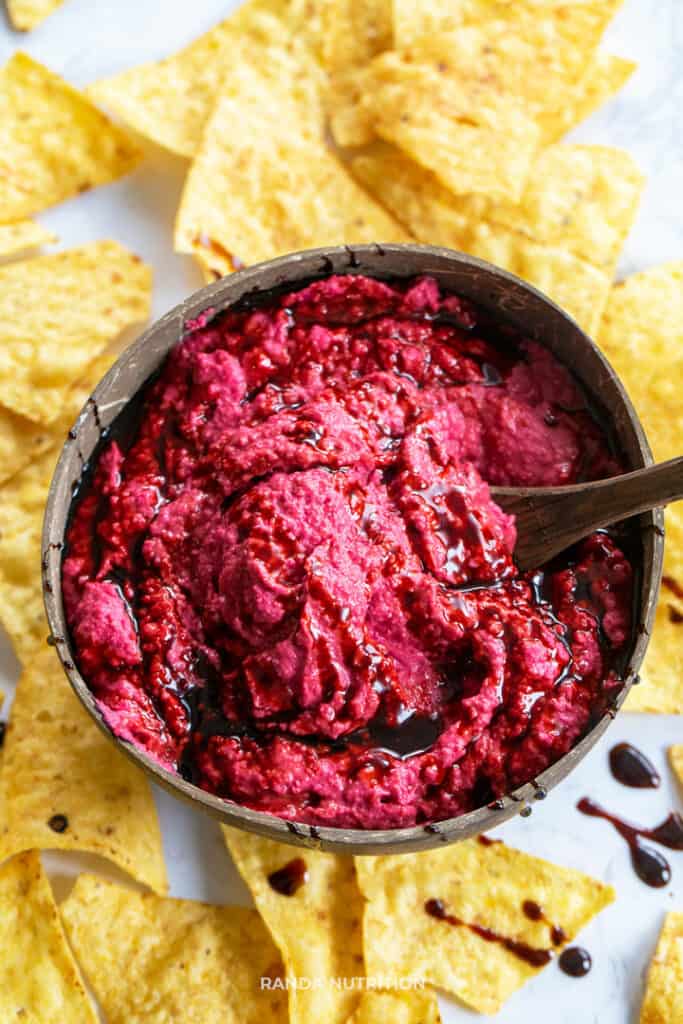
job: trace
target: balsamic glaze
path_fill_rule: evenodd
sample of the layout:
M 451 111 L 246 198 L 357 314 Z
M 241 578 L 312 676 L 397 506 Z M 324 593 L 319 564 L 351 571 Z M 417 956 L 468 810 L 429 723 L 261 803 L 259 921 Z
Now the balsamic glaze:
M 533 947 L 523 942 L 498 933 L 493 930 L 480 925 L 465 922 L 453 914 L 449 914 L 443 901 L 437 898 L 433 898 L 425 901 L 424 908 L 426 913 L 435 918 L 451 925 L 465 927 L 484 940 L 502 945 L 506 950 L 533 967 L 542 967 L 549 963 L 553 956 L 552 950 Z
M 648 829 L 628 823 L 607 811 L 588 797 L 583 797 L 576 806 L 581 813 L 608 821 L 625 840 L 629 847 L 633 868 L 640 879 L 649 886 L 659 888 L 669 883 L 671 876 L 671 869 L 667 860 L 656 850 L 641 840 L 647 839 L 673 850 L 683 850 L 683 818 L 675 812 L 671 814 L 659 825 L 652 829 Z
M 48 825 L 55 833 L 64 833 L 68 827 L 68 818 L 63 814 L 54 814 L 48 821 Z
M 561 970 L 570 977 L 577 978 L 583 977 L 588 974 L 592 966 L 592 959 L 590 955 L 584 948 L 578 947 L 569 947 L 562 952 L 559 958 L 558 963 Z
M 532 900 L 528 899 L 523 902 L 522 907 L 523 912 L 528 919 L 536 922 L 543 921 L 549 926 L 551 941 L 554 946 L 561 946 L 567 939 L 566 933 L 562 927 L 551 922 L 547 918 L 541 905 Z
M 487 836 L 489 835 L 481 834 L 477 837 L 479 843 L 484 846 L 490 846 L 504 843 L 502 839 L 494 838 Z
M 658 788 L 662 780 L 654 766 L 644 754 L 629 743 L 623 742 L 612 748 L 609 754 L 609 762 L 611 771 L 614 777 L 621 783 L 632 788 Z
M 272 889 L 282 896 L 293 896 L 308 879 L 308 873 L 306 863 L 303 858 L 295 858 L 268 876 L 268 882 Z
M 0 749 L 4 744 L 6 733 L 7 725 L 5 721 L 0 721 Z

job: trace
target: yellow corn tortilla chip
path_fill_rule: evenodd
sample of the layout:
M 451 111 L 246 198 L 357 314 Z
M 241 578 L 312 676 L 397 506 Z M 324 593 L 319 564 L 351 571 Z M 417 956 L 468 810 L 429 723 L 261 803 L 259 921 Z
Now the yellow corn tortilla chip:
M 683 786 L 683 745 L 675 745 L 670 747 L 668 753 L 671 766 L 679 781 Z
M 126 326 L 143 321 L 149 316 L 151 270 L 138 258 L 114 241 L 102 241 L 74 249 L 0 267 L 0 404 L 45 426 L 57 419 L 71 387 L 85 372 L 89 364 Z
M 68 390 L 65 402 L 57 419 L 46 428 L 0 405 L 0 486 L 31 462 L 49 449 L 54 448 L 64 442 L 68 431 L 91 393 L 112 364 L 115 358 L 113 353 L 106 352 L 94 360 L 87 370 L 85 376 Z M 3 503 L 2 490 L 0 490 L 0 508 Z M 0 531 L 0 546 L 2 542 L 2 535 Z
M 241 875 L 249 888 L 259 911 L 281 953 L 287 978 L 307 978 L 311 980 L 311 988 L 289 988 L 289 1011 L 292 1024 L 307 1024 L 311 1021 L 324 1021 L 328 1024 L 344 1024 L 359 1000 L 359 988 L 334 983 L 334 979 L 353 979 L 364 975 L 361 939 L 362 899 L 357 885 L 353 858 L 307 850 L 299 850 L 247 833 L 223 827 L 224 838 Z M 292 895 L 282 895 L 269 884 L 268 877 L 298 858 L 305 862 L 307 878 Z
M 566 133 L 574 128 L 605 103 L 614 97 L 630 78 L 637 66 L 634 62 L 618 57 L 598 52 L 591 59 L 584 77 L 569 91 L 565 104 L 554 110 L 541 112 L 537 118 L 543 143 L 549 145 L 558 141 Z
M 598 338 L 599 344 L 621 378 L 641 419 L 656 460 L 662 461 L 679 455 L 683 428 L 683 413 L 677 392 L 683 369 L 683 262 L 674 262 L 632 275 L 612 289 Z M 665 543 L 664 578 L 654 629 L 642 671 L 642 684 L 631 691 L 626 706 L 628 710 L 673 713 L 683 713 L 683 503 L 668 506 L 665 515 L 667 535 Z
M 485 846 L 472 839 L 444 848 L 420 854 L 355 859 L 358 881 L 366 901 L 363 925 L 363 944 L 368 976 L 387 974 L 403 978 L 426 981 L 458 997 L 464 1003 L 482 1013 L 496 1013 L 516 990 L 540 971 L 504 945 L 506 939 L 542 951 L 555 951 L 551 935 L 553 926 L 561 927 L 569 942 L 591 918 L 615 899 L 612 888 L 574 870 L 560 867 L 501 844 Z M 443 911 L 466 924 L 453 924 L 428 914 L 425 906 L 429 900 L 441 901 Z M 544 919 L 530 921 L 521 908 L 524 900 L 531 900 L 543 907 Z M 500 940 L 488 941 L 466 925 L 490 929 Z
M 61 6 L 64 0 L 7 0 L 7 11 L 13 27 L 18 30 L 29 31 L 41 24 L 47 17 Z
M 373 61 L 370 85 L 361 105 L 371 115 L 376 134 L 398 146 L 417 162 L 433 171 L 446 187 L 456 193 L 475 192 L 497 198 L 520 197 L 538 144 L 539 130 L 517 100 L 498 85 L 479 81 L 440 60 L 435 63 L 416 63 L 411 59 L 389 51 Z
M 84 96 L 52 72 L 22 52 L 14 55 L 0 71 L 0 118 L 3 145 L 0 154 L 0 223 L 19 220 L 90 188 L 110 182 L 131 171 L 140 160 L 140 152 L 123 130 L 112 123 Z
M 97 1024 L 98 1018 L 90 1001 L 67 943 L 50 887 L 37 851 L 30 851 L 11 860 L 0 868 L 0 1019 L 7 1024 L 24 1021 L 28 1024 Z
M 599 268 L 612 272 L 634 219 L 645 180 L 633 159 L 626 151 L 606 146 L 557 144 L 542 151 L 533 163 L 523 194 L 517 203 L 507 200 L 493 201 L 481 196 L 458 196 L 458 207 L 470 221 L 482 220 L 508 228 L 547 245 L 560 247 Z
M 41 225 L 31 220 L 25 220 L 10 224 L 0 224 L 0 258 L 18 255 L 25 252 L 56 241 L 56 237 Z
M 434 991 L 427 988 L 415 988 L 404 991 L 400 990 L 368 990 L 363 993 L 358 1007 L 349 1019 L 347 1024 L 403 1024 L 442 1024 L 437 1001 Z
M 290 4 L 288 24 L 284 24 L 276 15 L 287 8 L 286 0 L 250 0 L 229 17 L 179 52 L 162 61 L 145 64 L 93 84 L 87 92 L 91 97 L 149 139 L 182 156 L 193 157 L 199 148 L 204 128 L 225 81 L 239 77 L 241 64 L 254 63 L 276 83 L 299 83 L 311 106 L 320 110 L 320 100 L 315 90 L 322 87 L 322 78 L 315 82 L 314 67 L 299 29 L 305 27 L 303 0 Z
M 483 218 L 466 216 L 464 210 L 475 205 L 475 198 L 455 196 L 436 180 L 434 175 L 419 166 L 394 147 L 379 143 L 371 146 L 351 161 L 352 171 L 411 232 L 418 241 L 450 247 L 482 258 L 506 269 L 539 288 L 574 317 L 589 334 L 594 334 L 599 324 L 611 283 L 610 273 L 597 269 L 559 246 L 547 246 L 506 227 L 489 223 Z M 481 205 L 488 208 L 488 201 L 482 198 Z
M 205 269 L 219 276 L 232 271 L 237 265 L 254 263 L 292 251 L 330 244 L 408 240 L 408 234 L 358 186 L 320 138 L 309 133 L 298 103 L 256 73 L 245 68 L 219 101 L 207 129 L 202 147 L 189 173 L 176 222 L 175 246 L 178 251 L 194 254 Z
M 640 1024 L 679 1024 L 683 1019 L 683 912 L 670 912 L 666 916 L 654 956 L 649 967 L 646 991 L 641 1010 Z
M 0 619 L 11 640 L 18 658 L 26 666 L 33 658 L 37 647 L 46 642 L 48 628 L 43 606 L 41 583 L 41 535 L 46 498 L 53 471 L 59 452 L 59 448 L 52 448 L 24 468 L 0 489 Z
M 85 851 L 107 858 L 140 882 L 161 893 L 168 889 L 160 832 L 151 791 L 144 775 L 100 732 L 71 689 L 53 649 L 38 650 L 20 678 L 7 729 L 0 778 L 4 819 L 0 833 L 0 860 L 30 848 Z
M 274 980 L 282 969 L 278 953 L 256 911 L 239 906 L 211 906 L 202 903 L 134 892 L 91 875 L 81 875 L 60 910 L 69 939 L 110 1024 L 175 1024 L 287 1024 L 286 996 L 283 990 L 262 989 L 262 980 Z

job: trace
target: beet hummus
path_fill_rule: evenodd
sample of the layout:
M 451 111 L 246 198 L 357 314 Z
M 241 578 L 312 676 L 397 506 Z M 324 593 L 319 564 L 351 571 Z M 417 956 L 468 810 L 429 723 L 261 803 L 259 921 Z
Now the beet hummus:
M 335 276 L 216 315 L 210 310 L 193 323 L 124 421 L 104 438 L 75 503 L 63 566 L 63 592 L 77 662 L 113 732 L 207 791 L 262 811 L 313 824 L 368 828 L 398 827 L 444 819 L 489 802 L 544 770 L 577 742 L 621 685 L 618 670 L 631 638 L 632 566 L 610 533 L 595 534 L 551 564 L 521 576 L 514 566 L 515 522 L 491 500 L 488 485 L 557 485 L 614 474 L 620 467 L 573 377 L 539 344 L 525 339 L 427 277 L 393 285 L 357 275 Z

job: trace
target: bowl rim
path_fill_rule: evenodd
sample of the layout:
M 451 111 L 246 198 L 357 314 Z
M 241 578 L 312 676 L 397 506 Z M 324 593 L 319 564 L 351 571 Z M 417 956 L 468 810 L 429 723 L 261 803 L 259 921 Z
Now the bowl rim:
M 624 675 L 624 683 L 615 701 L 574 747 L 533 779 L 488 806 L 431 824 L 376 830 L 312 825 L 289 821 L 210 794 L 163 767 L 141 749 L 115 735 L 105 721 L 92 694 L 77 667 L 65 616 L 61 583 L 62 551 L 76 484 L 101 435 L 149 378 L 149 372 L 139 379 L 134 390 L 122 398 L 109 401 L 125 371 L 135 374 L 136 358 L 157 339 L 174 338 L 162 353 L 158 366 L 188 330 L 187 325 L 203 313 L 218 314 L 242 298 L 286 284 L 294 286 L 335 273 L 355 272 L 377 277 L 397 278 L 401 273 L 387 268 L 382 275 L 382 264 L 408 258 L 428 264 L 431 259 L 440 263 L 439 267 L 406 270 L 406 279 L 430 272 L 442 280 L 448 269 L 481 277 L 517 298 L 529 298 L 556 324 L 561 321 L 593 355 L 613 385 L 639 456 L 641 466 L 652 465 L 652 454 L 639 419 L 621 381 L 600 350 L 570 316 L 536 288 L 504 270 L 471 256 L 441 247 L 412 244 L 376 244 L 326 247 L 293 253 L 248 267 L 198 290 L 145 330 L 119 357 L 88 398 L 65 441 L 51 480 L 44 516 L 42 538 L 42 590 L 50 634 L 48 641 L 56 650 L 63 669 L 78 699 L 103 733 L 134 763 L 144 770 L 161 787 L 225 823 L 285 843 L 330 851 L 358 854 L 380 854 L 417 851 L 476 835 L 500 824 L 519 813 L 527 817 L 535 800 L 541 799 L 571 771 L 603 735 L 637 678 L 653 623 L 662 569 L 663 549 L 663 511 L 659 509 L 638 517 L 644 556 L 650 571 L 640 573 L 640 617 L 634 633 L 636 641 Z M 495 307 L 504 321 L 510 310 Z M 592 395 L 590 386 L 569 366 Z

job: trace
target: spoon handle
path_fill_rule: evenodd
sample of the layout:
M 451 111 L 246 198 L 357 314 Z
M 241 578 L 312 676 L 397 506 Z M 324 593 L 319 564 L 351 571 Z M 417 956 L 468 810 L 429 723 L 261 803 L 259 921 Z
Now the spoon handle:
M 505 511 L 515 514 L 517 520 L 518 542 L 514 556 L 520 568 L 531 568 L 541 564 L 594 530 L 683 498 L 683 456 L 650 467 L 603 480 L 552 488 L 491 488 L 492 497 Z

